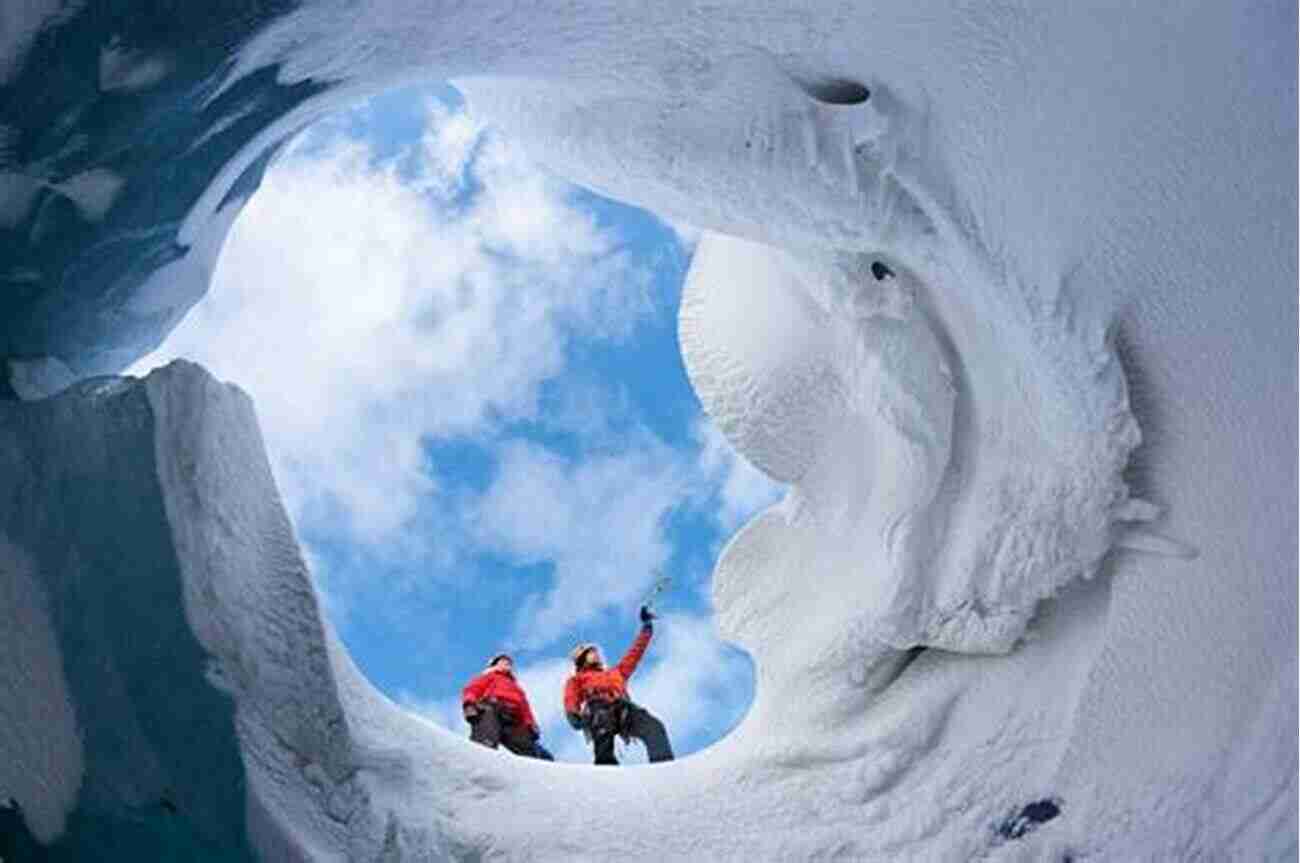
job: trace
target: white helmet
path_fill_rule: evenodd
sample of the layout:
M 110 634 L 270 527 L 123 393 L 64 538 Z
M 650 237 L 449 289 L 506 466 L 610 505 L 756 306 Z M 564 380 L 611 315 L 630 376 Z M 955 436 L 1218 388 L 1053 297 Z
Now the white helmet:
M 579 642 L 570 653 L 570 657 L 576 667 L 580 667 L 582 658 L 590 651 L 596 651 L 596 663 L 603 664 L 603 659 L 599 648 L 596 644 L 588 642 Z

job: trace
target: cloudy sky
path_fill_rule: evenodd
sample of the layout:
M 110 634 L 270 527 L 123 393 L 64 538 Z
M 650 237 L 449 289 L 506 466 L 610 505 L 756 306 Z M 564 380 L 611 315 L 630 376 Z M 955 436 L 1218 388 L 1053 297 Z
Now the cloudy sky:
M 281 155 L 231 230 L 208 296 L 136 373 L 183 355 L 253 394 L 281 489 L 320 587 L 329 614 L 363 671 L 389 696 L 464 735 L 458 691 L 498 649 L 513 652 L 547 744 L 562 760 L 590 760 L 582 740 L 564 721 L 559 701 L 573 643 L 594 640 L 615 660 L 636 634 L 636 608 L 660 572 L 672 581 L 656 602 L 664 618 L 646 660 L 631 683 L 632 697 L 665 719 L 679 755 L 702 749 L 734 726 L 752 698 L 752 672 L 744 654 L 716 639 L 709 603 L 709 573 L 719 548 L 740 524 L 782 492 L 736 456 L 706 421 L 684 375 L 675 335 L 676 308 L 693 247 L 690 231 L 568 185 L 531 163 L 520 147 L 477 122 L 450 88 L 429 86 L 388 93 L 310 130 Z M 644 760 L 638 746 L 625 759 Z

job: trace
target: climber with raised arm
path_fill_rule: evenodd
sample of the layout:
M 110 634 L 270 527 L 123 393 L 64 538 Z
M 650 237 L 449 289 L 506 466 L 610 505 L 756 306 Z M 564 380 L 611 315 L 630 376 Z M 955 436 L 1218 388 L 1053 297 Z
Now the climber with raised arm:
M 664 724 L 643 707 L 632 702 L 628 696 L 627 681 L 635 671 L 651 640 L 655 615 L 647 605 L 640 608 L 641 630 L 629 650 L 613 668 L 605 668 L 599 647 L 590 643 L 579 643 L 570 654 L 576 669 L 566 682 L 564 701 L 566 715 L 572 727 L 583 731 L 593 745 L 595 765 L 618 764 L 614 750 L 616 736 L 639 739 L 645 744 L 649 762 L 672 761 L 673 755 Z
M 514 754 L 551 761 L 553 757 L 540 743 L 540 732 L 526 695 L 514 676 L 512 657 L 502 652 L 492 657 L 484 671 L 470 681 L 462 693 L 463 715 L 471 727 L 470 739 L 495 750 L 501 743 Z

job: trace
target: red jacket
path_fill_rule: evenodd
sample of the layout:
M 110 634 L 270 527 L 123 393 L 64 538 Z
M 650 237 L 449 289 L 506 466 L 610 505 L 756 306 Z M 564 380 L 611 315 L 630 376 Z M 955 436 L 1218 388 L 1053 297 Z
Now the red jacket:
M 516 716 L 523 725 L 534 730 L 539 730 L 525 693 L 516 681 L 513 673 L 503 670 L 489 669 L 471 680 L 462 692 L 462 705 L 469 705 L 481 701 L 493 701 L 501 705 Z
M 613 669 L 588 666 L 569 677 L 566 683 L 564 698 L 564 707 L 567 714 L 580 714 L 582 706 L 589 698 L 596 697 L 613 700 L 627 697 L 627 681 L 636 669 L 651 640 L 652 632 L 650 628 L 643 627 L 633 644 Z

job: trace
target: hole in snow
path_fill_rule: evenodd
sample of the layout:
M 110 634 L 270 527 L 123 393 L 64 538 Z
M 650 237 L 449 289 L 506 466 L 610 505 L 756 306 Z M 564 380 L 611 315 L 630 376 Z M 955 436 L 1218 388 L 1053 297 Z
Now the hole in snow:
M 879 261 L 873 261 L 871 264 L 871 271 L 874 278 L 878 281 L 882 281 L 888 278 L 892 278 L 894 274 L 893 270 L 886 265 Z
M 866 103 L 871 95 L 869 88 L 859 82 L 850 79 L 836 78 L 828 78 L 801 82 L 802 89 L 816 101 L 826 104 L 841 106 L 850 106 Z
M 716 551 L 752 513 L 774 501 L 780 490 L 736 455 L 705 419 L 684 373 L 676 341 L 676 307 L 694 243 L 652 215 L 560 182 L 467 112 L 451 89 L 419 87 L 388 93 L 310 128 L 278 155 L 229 232 L 208 293 L 145 368 L 179 355 L 196 360 L 253 395 L 277 480 L 334 625 L 360 668 L 386 695 L 468 738 L 460 691 L 500 651 L 511 653 L 548 749 L 560 760 L 591 762 L 591 749 L 566 721 L 561 700 L 572 646 L 579 641 L 596 641 L 613 664 L 637 636 L 639 606 L 661 572 L 673 580 L 655 602 L 661 617 L 654 640 L 630 683 L 630 697 L 664 721 L 679 758 L 718 740 L 739 722 L 753 698 L 753 671 L 747 655 L 714 636 L 709 581 Z M 639 746 L 620 760 L 645 760 Z
M 996 828 L 997 835 L 1005 839 L 1019 839 L 1042 824 L 1055 819 L 1061 812 L 1060 800 L 1048 798 L 1026 804 L 1019 813 L 1007 817 Z

